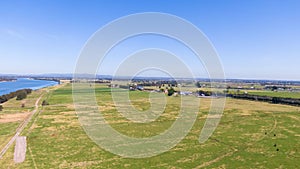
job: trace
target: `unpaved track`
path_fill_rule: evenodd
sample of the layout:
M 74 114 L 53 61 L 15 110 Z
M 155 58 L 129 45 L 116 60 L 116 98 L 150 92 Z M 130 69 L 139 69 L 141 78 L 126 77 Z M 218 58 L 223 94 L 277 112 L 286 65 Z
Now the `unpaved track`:
M 38 110 L 38 104 L 40 100 L 43 97 L 41 96 L 36 100 L 35 104 L 35 108 L 30 114 L 27 119 L 26 119 L 21 123 L 17 129 L 15 134 L 10 140 L 4 147 L 0 152 L 0 158 L 1 160 L 3 156 L 14 142 L 16 139 L 24 129 L 27 125 L 33 116 Z
M 15 147 L 14 158 L 14 162 L 16 163 L 20 163 L 24 162 L 26 154 L 26 137 L 24 136 L 19 136 L 18 138 L 17 136 Z

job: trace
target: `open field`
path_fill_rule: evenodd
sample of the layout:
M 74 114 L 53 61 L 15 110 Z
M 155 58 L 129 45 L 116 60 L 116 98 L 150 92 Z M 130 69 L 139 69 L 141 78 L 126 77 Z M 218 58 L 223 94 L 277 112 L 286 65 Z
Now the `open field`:
M 191 98 L 199 100 L 201 105 L 196 122 L 187 136 L 176 146 L 169 151 L 154 157 L 142 159 L 123 158 L 106 151 L 97 145 L 86 135 L 78 121 L 73 105 L 71 84 L 68 84 L 49 93 L 44 97 L 51 105 L 43 107 L 41 111 L 35 115 L 21 136 L 27 136 L 27 151 L 25 163 L 13 164 L 13 148 L 11 148 L 0 162 L 1 168 L 151 168 L 266 168 L 300 168 L 300 108 L 289 106 L 234 99 L 227 99 L 224 114 L 218 127 L 210 139 L 203 144 L 199 144 L 198 139 L 210 106 L 210 99 L 202 98 Z M 118 131 L 132 137 L 147 137 L 156 135 L 168 129 L 176 119 L 180 105 L 180 97 L 167 97 L 167 105 L 165 111 L 156 121 L 144 124 L 133 123 L 118 113 L 112 101 L 110 89 L 103 85 L 96 84 L 96 91 L 97 102 L 106 120 Z M 148 92 L 132 91 L 130 95 L 131 102 L 136 109 L 143 110 L 149 109 Z M 11 122 L 6 125 L 0 124 L 1 129 L 0 134 L 9 135 L 19 123 Z M 33 108 L 34 102 L 28 101 L 29 110 Z M 14 103 L 8 103 L 4 107 L 11 105 L 11 110 Z M 8 110 L 8 114 L 13 112 Z
M 249 91 L 248 94 L 250 94 L 262 96 L 278 97 L 291 98 L 295 98 L 300 99 L 300 92 L 294 92 L 280 91 L 274 92 L 276 91 L 265 91 L 259 90 L 255 90 L 253 91 Z
M 44 93 L 45 93 L 45 89 L 41 89 L 41 90 L 34 91 L 30 94 L 28 95 L 26 99 L 22 100 L 17 100 L 14 98 L 3 104 L 2 104 L 4 108 L 0 113 L 0 149 L 4 148 L 3 147 L 14 134 L 19 125 L 30 115 L 30 113 L 34 108 L 35 103 L 38 97 Z M 21 107 L 22 104 L 24 104 L 24 107 Z
M 6 161 L 2 153 L 6 154 L 10 154 L 12 152 L 7 152 L 7 150 L 12 148 L 15 140 L 19 135 L 35 113 L 39 111 L 41 107 L 38 106 L 41 102 L 42 99 L 46 99 L 49 94 L 53 90 L 58 87 L 51 87 L 47 88 L 41 89 L 34 91 L 23 100 L 16 100 L 16 98 L 13 98 L 3 104 L 4 109 L 0 113 L 0 149 L 1 153 L 0 156 L 0 160 Z

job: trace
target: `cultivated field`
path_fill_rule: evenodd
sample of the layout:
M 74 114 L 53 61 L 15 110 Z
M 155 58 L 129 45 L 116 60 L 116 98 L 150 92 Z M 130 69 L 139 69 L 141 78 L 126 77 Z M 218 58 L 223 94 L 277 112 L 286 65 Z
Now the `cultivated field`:
M 43 107 L 41 111 L 37 113 L 21 135 L 27 137 L 27 151 L 25 163 L 13 164 L 13 147 L 11 147 L 0 162 L 0 168 L 300 168 L 300 108 L 297 107 L 242 100 L 227 99 L 226 106 L 221 122 L 211 138 L 203 144 L 199 144 L 198 139 L 210 106 L 210 100 L 206 98 L 198 98 L 191 96 L 183 96 L 199 100 L 201 104 L 196 122 L 188 135 L 176 146 L 169 151 L 154 157 L 142 159 L 123 158 L 108 152 L 95 144 L 85 133 L 78 121 L 73 105 L 71 83 L 45 94 L 44 98 L 48 101 L 50 105 Z M 96 91 L 97 102 L 106 120 L 118 131 L 132 137 L 147 137 L 156 135 L 168 129 L 176 119 L 180 105 L 180 97 L 167 97 L 167 105 L 164 113 L 156 121 L 144 124 L 139 124 L 131 122 L 118 113 L 112 101 L 110 89 L 105 85 L 96 84 Z M 137 110 L 148 110 L 150 106 L 148 100 L 149 92 L 130 91 L 130 100 Z M 19 122 L 0 122 L 0 144 L 4 143 L 7 138 L 12 134 Z M 0 114 L 10 114 L 9 105 L 20 104 L 13 100 L 6 103 L 4 107 L 8 110 Z M 34 102 L 28 98 L 28 111 L 34 107 Z M 31 97 L 37 98 L 38 93 L 33 93 Z M 11 111 L 18 112 L 14 110 L 11 105 Z

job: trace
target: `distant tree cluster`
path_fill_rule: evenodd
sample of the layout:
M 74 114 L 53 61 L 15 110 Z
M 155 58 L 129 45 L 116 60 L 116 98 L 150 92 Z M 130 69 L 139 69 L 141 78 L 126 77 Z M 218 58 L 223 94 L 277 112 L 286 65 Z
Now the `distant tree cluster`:
M 268 85 L 270 86 L 265 86 L 265 89 L 268 90 L 274 91 L 281 90 L 290 90 L 293 88 L 289 86 L 280 86 L 270 85 L 272 86 Z
M 173 80 L 158 80 L 160 81 L 154 80 L 150 80 L 134 79 L 136 80 L 132 80 L 132 82 L 138 84 L 136 85 L 145 86 L 158 86 L 160 88 L 165 86 L 165 85 L 169 87 L 177 87 L 178 85 L 177 81 Z
M 200 90 L 196 92 L 198 93 L 197 94 L 200 96 L 226 96 L 227 95 L 226 92 L 212 91 L 208 91 Z
M 3 103 L 15 97 L 18 97 L 15 99 L 20 100 L 21 100 L 27 97 L 27 95 L 31 93 L 32 91 L 32 89 L 23 89 L 13 92 L 10 93 L 5 95 L 0 96 L 0 103 Z
M 206 91 L 200 90 L 197 92 L 199 96 L 212 96 L 212 92 L 210 91 Z
M 261 101 L 267 102 L 275 104 L 282 104 L 291 105 L 300 106 L 300 99 L 290 98 L 282 98 L 278 97 L 264 96 L 253 95 L 243 94 L 233 94 L 235 95 L 230 94 L 226 96 L 230 97 L 240 99 L 250 100 Z
M 199 81 L 195 83 L 195 85 L 197 88 L 201 88 L 202 87 L 200 82 Z

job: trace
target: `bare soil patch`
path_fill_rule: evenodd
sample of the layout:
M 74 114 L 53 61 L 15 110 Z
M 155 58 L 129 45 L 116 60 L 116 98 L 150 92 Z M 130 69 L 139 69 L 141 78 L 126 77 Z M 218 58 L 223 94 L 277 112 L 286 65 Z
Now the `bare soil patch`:
M 0 115 L 0 123 L 4 123 L 15 122 L 22 121 L 31 113 L 29 112 L 25 112 L 21 113 L 11 114 L 6 114 Z

